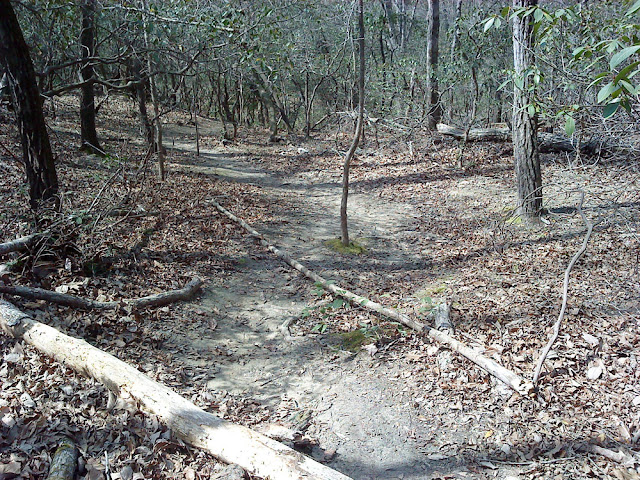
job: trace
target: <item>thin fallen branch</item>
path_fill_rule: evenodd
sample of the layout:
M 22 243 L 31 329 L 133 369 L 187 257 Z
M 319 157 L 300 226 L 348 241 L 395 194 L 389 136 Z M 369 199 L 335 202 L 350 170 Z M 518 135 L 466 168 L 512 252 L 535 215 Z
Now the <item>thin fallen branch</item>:
M 282 444 L 243 426 L 237 425 L 206 412 L 167 387 L 153 380 L 128 364 L 80 339 L 66 335 L 51 327 L 36 321 L 7 302 L 0 301 L 0 329 L 12 337 L 23 340 L 40 351 L 84 375 L 88 376 L 105 385 L 109 390 L 122 397 L 131 399 L 146 411 L 157 416 L 179 438 L 197 448 L 201 448 L 226 463 L 237 464 L 252 474 L 265 478 L 284 480 L 349 480 L 349 477 L 327 467 Z
M 581 450 L 603 456 L 608 459 L 626 466 L 632 466 L 640 462 L 638 458 L 627 454 L 622 451 L 617 452 L 597 445 L 591 444 L 585 444 L 580 447 L 580 451 Z
M 234 215 L 214 200 L 208 200 L 223 214 L 241 226 L 262 245 L 293 268 L 297 270 L 321 286 L 326 290 L 354 304 L 375 312 L 420 332 L 426 332 L 429 337 L 459 353 L 522 395 L 529 395 L 533 389 L 533 385 L 515 373 L 503 367 L 493 360 L 486 357 L 445 333 L 430 327 L 399 312 L 383 306 L 376 302 L 339 287 L 313 272 L 297 261 L 271 244 L 258 232 L 243 220 Z
M 532 381 L 535 386 L 538 382 L 543 364 L 557 338 L 558 338 L 561 324 L 565 314 L 568 298 L 568 291 L 569 277 L 570 273 L 578 259 L 583 255 L 586 250 L 588 242 L 592 234 L 593 229 L 593 225 L 583 212 L 582 207 L 584 200 L 584 192 L 580 189 L 580 198 L 577 209 L 583 221 L 587 227 L 587 231 L 580 249 L 574 255 L 565 271 L 563 287 L 562 304 L 558 318 L 553 327 L 553 333 L 551 338 L 543 350 L 538 360 Z
M 0 243 L 0 255 L 4 255 L 8 253 L 14 252 L 23 251 L 27 250 L 43 233 L 36 233 L 30 235 L 18 238 L 4 243 Z
M 113 301 L 103 302 L 44 289 L 19 286 L 9 286 L 0 284 L 0 293 L 9 295 L 18 296 L 32 300 L 44 300 L 49 302 L 82 310 L 112 310 L 124 305 L 129 305 L 135 310 L 152 307 L 158 307 L 177 302 L 191 299 L 204 283 L 200 278 L 193 278 L 184 288 L 160 293 L 136 299 L 125 299 L 118 301 Z
M 69 438 L 64 438 L 55 452 L 52 458 L 48 476 L 46 480 L 74 480 L 77 466 L 78 450 L 74 443 Z

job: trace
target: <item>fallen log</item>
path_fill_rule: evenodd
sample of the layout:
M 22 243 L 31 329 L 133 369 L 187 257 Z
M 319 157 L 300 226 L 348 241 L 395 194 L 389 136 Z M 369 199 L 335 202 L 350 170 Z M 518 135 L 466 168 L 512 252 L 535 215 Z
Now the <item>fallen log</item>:
M 37 233 L 18 238 L 4 243 L 0 243 L 0 255 L 4 255 L 11 252 L 25 251 L 43 234 L 41 233 Z
M 596 140 L 583 141 L 545 132 L 538 132 L 539 150 L 542 153 L 571 153 L 578 150 L 587 155 L 591 155 L 605 151 L 609 152 L 618 151 L 628 151 L 630 147 L 608 141 L 594 139 Z M 473 128 L 469 130 L 467 141 L 478 142 L 486 141 L 503 142 L 510 142 L 512 139 L 512 131 L 507 127 L 500 127 L 498 128 Z M 437 131 L 443 135 L 450 136 L 458 140 L 465 140 L 465 129 L 444 124 L 437 124 Z
M 75 444 L 69 438 L 64 438 L 55 452 L 52 458 L 48 475 L 46 480 L 74 480 L 77 466 L 78 450 Z
M 511 132 L 509 128 L 505 127 L 506 128 L 471 128 L 468 133 L 467 141 L 496 141 L 500 142 L 511 141 Z M 437 132 L 447 136 L 451 136 L 458 140 L 464 140 L 466 131 L 465 129 L 444 124 L 437 124 Z
M 346 476 L 321 464 L 286 446 L 246 427 L 237 425 L 206 412 L 167 387 L 154 381 L 128 364 L 80 339 L 66 335 L 51 327 L 36 321 L 9 303 L 0 300 L 0 329 L 13 338 L 22 339 L 40 351 L 82 374 L 90 377 L 101 383 L 117 395 L 132 398 L 142 409 L 157 416 L 178 438 L 195 447 L 207 451 L 225 463 L 236 464 L 254 475 L 275 480 L 349 480 Z
M 210 202 L 224 215 L 241 226 L 262 245 L 293 268 L 297 270 L 321 286 L 326 290 L 354 304 L 375 312 L 420 332 L 426 332 L 429 337 L 459 353 L 502 382 L 517 392 L 523 395 L 529 395 L 533 390 L 533 384 L 518 375 L 472 349 L 444 332 L 427 326 L 422 322 L 415 320 L 400 312 L 393 310 L 367 298 L 360 296 L 329 282 L 271 244 L 258 232 L 243 220 L 231 213 L 212 198 Z
M 61 305 L 83 310 L 112 310 L 124 305 L 129 305 L 135 310 L 152 307 L 159 307 L 180 301 L 191 299 L 204 283 L 200 278 L 193 278 L 184 288 L 160 293 L 135 299 L 123 299 L 119 301 L 109 301 L 105 302 L 52 291 L 44 289 L 20 286 L 9 286 L 0 284 L 0 293 L 14 296 L 18 296 L 32 300 L 42 300 Z

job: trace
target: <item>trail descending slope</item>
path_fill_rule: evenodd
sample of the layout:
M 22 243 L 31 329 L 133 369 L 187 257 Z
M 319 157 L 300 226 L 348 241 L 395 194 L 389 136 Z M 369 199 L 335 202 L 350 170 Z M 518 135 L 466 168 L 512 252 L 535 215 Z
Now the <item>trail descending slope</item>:
M 440 454 L 441 443 L 465 443 L 464 433 L 454 430 L 438 433 L 443 437 L 435 444 L 429 444 L 434 432 L 413 400 L 415 385 L 407 389 L 407 360 L 389 350 L 372 357 L 363 350 L 356 354 L 343 350 L 327 335 L 290 335 L 286 326 L 299 318 L 307 305 L 301 293 L 309 288 L 308 281 L 246 238 L 246 256 L 238 260 L 236 270 L 228 281 L 211 287 L 203 301 L 203 308 L 221 313 L 215 332 L 199 332 L 188 327 L 178 336 L 203 355 L 211 354 L 215 372 L 207 383 L 211 389 L 246 396 L 270 407 L 279 414 L 279 421 L 319 441 L 310 450 L 311 455 L 355 479 L 420 479 L 469 472 L 462 456 Z M 312 176 L 303 174 L 282 175 L 262 170 L 250 155 L 221 155 L 218 151 L 201 150 L 201 158 L 192 165 L 172 165 L 172 168 L 187 168 L 198 173 L 259 186 L 266 200 L 279 204 L 279 221 L 252 225 L 275 244 L 313 270 L 357 292 L 359 272 L 372 272 L 384 278 L 385 272 L 394 273 L 428 267 L 428 261 L 412 250 L 411 241 L 415 232 L 415 211 L 411 205 L 391 202 L 362 193 L 350 197 L 350 223 L 354 238 L 362 238 L 368 249 L 367 256 L 342 256 L 328 249 L 323 242 L 337 236 L 339 228 L 340 181 L 314 182 Z M 434 419 L 451 416 L 454 412 L 441 403 L 432 407 L 429 413 Z M 190 143 L 173 140 L 174 148 L 192 150 Z

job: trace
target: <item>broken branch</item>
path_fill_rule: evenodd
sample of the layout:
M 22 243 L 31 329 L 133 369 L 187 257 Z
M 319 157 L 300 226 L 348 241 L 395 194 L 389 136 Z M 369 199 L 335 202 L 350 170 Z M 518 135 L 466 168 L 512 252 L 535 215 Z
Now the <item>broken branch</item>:
M 593 229 L 593 225 L 585 215 L 582 209 L 584 198 L 584 192 L 580 190 L 581 197 L 577 206 L 578 211 L 587 228 L 587 232 L 580 248 L 574 255 L 565 271 L 563 286 L 562 305 L 558 318 L 553 327 L 553 333 L 551 338 L 543 350 L 537 363 L 532 382 L 535 386 L 538 382 L 542 367 L 548 354 L 558 337 L 561 323 L 564 317 L 567 305 L 568 295 L 568 286 L 570 273 L 578 259 L 583 255 L 586 250 L 588 242 L 592 234 Z
M 44 300 L 53 303 L 83 310 L 107 310 L 116 309 L 123 304 L 130 305 L 133 309 L 137 310 L 150 307 L 158 307 L 177 302 L 191 299 L 204 283 L 200 278 L 193 278 L 184 288 L 160 293 L 136 299 L 124 299 L 120 301 L 113 301 L 103 302 L 39 288 L 35 288 L 19 286 L 8 286 L 0 284 L 0 293 L 21 297 L 33 300 Z
M 69 438 L 64 438 L 55 452 L 52 458 L 48 476 L 46 480 L 74 480 L 77 464 L 78 450 L 74 443 Z
M 0 256 L 11 252 L 24 251 L 28 249 L 35 241 L 39 237 L 44 234 L 40 233 L 37 233 L 18 238 L 4 243 L 0 243 Z

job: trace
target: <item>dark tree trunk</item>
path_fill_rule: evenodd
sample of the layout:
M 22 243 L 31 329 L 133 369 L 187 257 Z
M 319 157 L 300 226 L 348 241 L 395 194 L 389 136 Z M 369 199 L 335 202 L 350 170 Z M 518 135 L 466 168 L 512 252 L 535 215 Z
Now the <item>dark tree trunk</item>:
M 94 85 L 93 81 L 95 73 L 92 59 L 95 55 L 96 51 L 96 34 L 95 22 L 96 0 L 83 0 L 81 7 L 82 19 L 82 29 L 80 34 L 81 54 L 84 60 L 80 71 L 82 79 L 84 83 L 81 88 L 81 105 L 80 109 L 81 131 L 81 148 L 86 151 L 98 154 L 102 153 L 99 143 L 96 130 L 96 114 L 94 92 Z
M 358 90 L 359 94 L 358 103 L 358 116 L 355 134 L 349 150 L 345 158 L 343 169 L 343 180 L 342 184 L 343 188 L 340 213 L 341 221 L 341 241 L 344 246 L 349 246 L 350 242 L 348 230 L 347 212 L 347 208 L 349 185 L 349 177 L 350 163 L 354 155 L 363 132 L 364 102 L 365 88 L 364 90 L 365 76 L 365 35 L 363 5 L 363 0 L 359 0 L 358 7 L 358 31 L 359 67 Z
M 17 118 L 18 128 L 20 132 L 23 151 L 23 158 L 29 186 L 31 208 L 36 211 L 44 201 L 53 201 L 55 207 L 59 208 L 58 183 L 54 160 L 43 114 L 42 104 L 30 55 L 19 24 L 9 0 L 0 0 L 0 61 L 8 75 L 12 100 Z
M 141 61 L 137 58 L 134 58 L 132 66 L 133 74 L 136 83 L 133 88 L 133 92 L 137 100 L 139 117 L 141 132 L 147 142 L 148 147 L 154 151 L 155 151 L 155 144 L 153 127 L 149 118 L 147 108 L 146 82 L 142 82 L 142 73 L 143 69 Z
M 442 108 L 440 104 L 440 99 L 437 75 L 438 67 L 439 45 L 440 13 L 440 4 L 439 0 L 428 0 L 429 8 L 428 37 L 427 35 L 427 62 L 429 70 L 428 87 L 429 110 L 428 119 L 429 128 L 434 131 L 438 122 L 440 122 L 442 115 Z
M 528 107 L 533 104 L 534 92 L 531 78 L 524 73 L 535 61 L 533 52 L 534 36 L 532 16 L 523 17 L 516 14 L 513 20 L 513 36 L 514 68 L 516 77 L 519 81 L 514 83 L 513 123 L 512 127 L 515 168 L 518 191 L 518 211 L 525 218 L 534 219 L 540 216 L 542 205 L 542 190 L 541 173 L 537 139 L 537 124 L 536 115 L 530 112 Z M 537 0 L 513 0 L 514 9 L 531 7 L 537 5 Z M 522 88 L 517 86 L 521 82 Z

